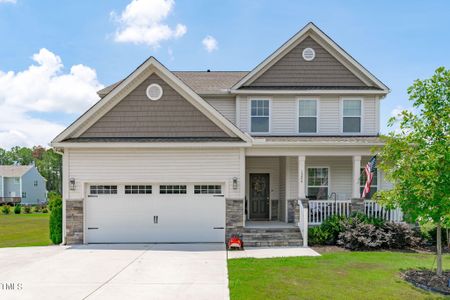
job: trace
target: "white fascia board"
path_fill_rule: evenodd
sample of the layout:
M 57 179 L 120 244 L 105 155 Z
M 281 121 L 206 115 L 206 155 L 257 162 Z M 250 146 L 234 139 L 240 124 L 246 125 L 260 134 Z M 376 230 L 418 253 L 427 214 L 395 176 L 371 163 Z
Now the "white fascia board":
M 56 148 L 231 148 L 250 147 L 252 144 L 248 142 L 221 142 L 199 143 L 149 143 L 141 142 L 137 143 L 129 142 L 105 142 L 93 143 L 61 142 L 55 142 L 51 145 Z
M 244 95 L 248 94 L 255 95 L 253 94 L 262 95 L 284 94 L 305 95 L 331 94 L 345 95 L 346 94 L 356 94 L 361 95 L 359 94 L 370 95 L 386 95 L 388 92 L 381 90 L 319 90 L 261 90 L 256 90 L 247 89 L 243 90 L 231 90 L 230 93 L 238 95 L 243 93 Z
M 319 142 L 313 142 L 309 141 L 299 142 L 277 142 L 257 141 L 253 141 L 253 147 L 277 147 L 281 146 L 286 147 L 294 147 L 299 146 L 306 147 L 329 146 L 335 147 L 337 146 L 352 147 L 369 146 L 367 147 L 380 146 L 384 146 L 384 143 L 381 142 L 377 143 L 367 143 L 345 142 L 323 142 L 325 141 Z

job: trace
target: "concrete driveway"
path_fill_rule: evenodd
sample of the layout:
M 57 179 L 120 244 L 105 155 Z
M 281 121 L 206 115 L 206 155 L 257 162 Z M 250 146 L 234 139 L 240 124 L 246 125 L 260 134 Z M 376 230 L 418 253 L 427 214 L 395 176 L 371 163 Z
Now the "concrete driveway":
M 229 299 L 226 254 L 225 247 L 221 244 L 147 244 L 145 245 L 93 245 L 69 247 L 56 246 L 44 247 L 10 248 L 0 249 L 0 299 L 109 299 L 212 299 Z

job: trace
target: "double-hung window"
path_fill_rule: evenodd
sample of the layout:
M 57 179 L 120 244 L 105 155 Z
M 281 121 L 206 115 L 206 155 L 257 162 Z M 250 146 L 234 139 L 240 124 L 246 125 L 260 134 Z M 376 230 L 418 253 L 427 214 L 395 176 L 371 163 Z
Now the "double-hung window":
M 351 100 L 343 99 L 343 118 L 342 122 L 343 122 L 342 128 L 344 133 L 361 133 L 361 125 L 362 105 L 362 101 L 359 99 L 355 100 Z
M 324 200 L 328 199 L 329 183 L 329 169 L 321 167 L 319 168 L 308 168 L 308 176 L 307 187 L 308 197 L 312 200 Z
M 317 115 L 318 109 L 317 104 L 317 100 L 313 99 L 300 99 L 298 105 L 298 133 L 317 133 Z
M 251 116 L 250 114 L 251 121 L 251 125 L 250 123 L 252 133 L 270 133 L 270 100 L 258 100 L 254 99 L 256 100 L 251 100 Z
M 379 171 L 375 170 L 370 187 L 370 192 L 366 195 L 366 199 L 371 199 L 374 193 L 375 194 L 377 192 L 378 188 L 378 172 Z M 367 179 L 366 173 L 364 168 L 361 168 L 360 185 L 360 195 L 362 195 Z

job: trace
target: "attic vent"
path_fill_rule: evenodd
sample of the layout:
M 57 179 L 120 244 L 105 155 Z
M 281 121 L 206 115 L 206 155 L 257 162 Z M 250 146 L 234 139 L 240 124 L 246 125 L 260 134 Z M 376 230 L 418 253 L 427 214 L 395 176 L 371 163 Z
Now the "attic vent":
M 146 90 L 146 94 L 149 99 L 154 101 L 158 100 L 162 97 L 163 93 L 162 87 L 159 85 L 154 83 L 154 84 L 149 85 Z
M 302 53 L 302 56 L 304 60 L 308 61 L 312 61 L 315 57 L 315 53 L 314 49 L 310 48 L 305 48 Z

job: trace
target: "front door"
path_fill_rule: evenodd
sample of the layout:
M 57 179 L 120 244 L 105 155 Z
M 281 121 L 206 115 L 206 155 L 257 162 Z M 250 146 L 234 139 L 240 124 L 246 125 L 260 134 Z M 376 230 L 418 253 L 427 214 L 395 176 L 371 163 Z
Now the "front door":
M 269 209 L 270 187 L 270 174 L 250 174 L 250 193 L 249 197 L 250 203 L 250 220 L 269 220 Z

